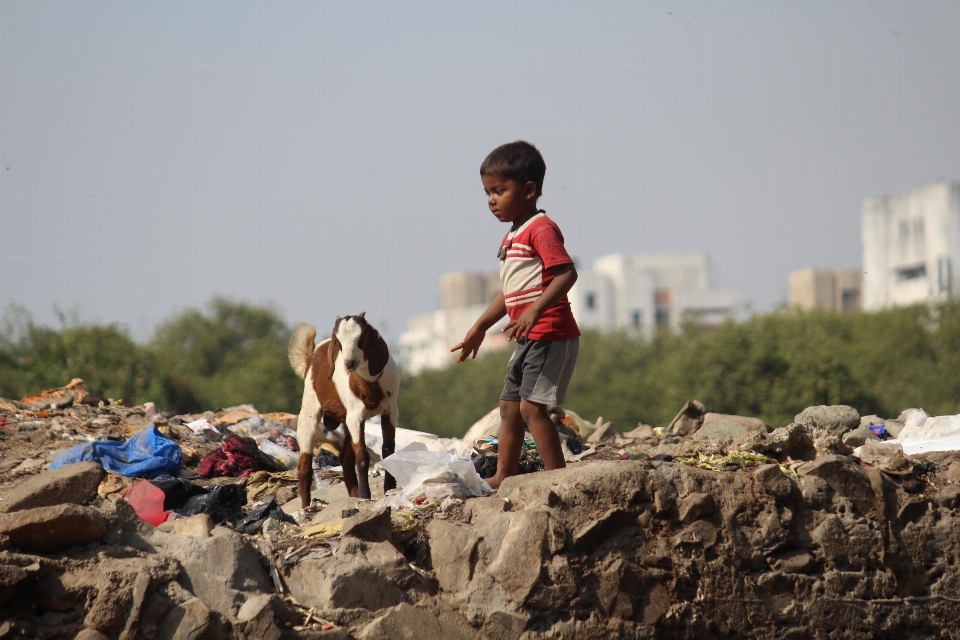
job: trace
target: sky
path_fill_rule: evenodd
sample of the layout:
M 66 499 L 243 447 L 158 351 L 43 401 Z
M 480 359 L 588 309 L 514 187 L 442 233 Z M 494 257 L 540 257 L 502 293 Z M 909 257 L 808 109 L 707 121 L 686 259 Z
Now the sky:
M 43 324 L 57 324 L 57 310 L 74 311 L 85 321 L 124 324 L 138 339 L 148 339 L 155 324 L 219 295 L 275 307 L 289 323 L 331 325 L 335 316 L 364 312 L 394 341 L 410 316 L 440 307 L 439 276 L 462 269 L 496 269 L 496 249 L 507 228 L 488 212 L 478 167 L 490 149 L 521 138 L 537 144 L 548 164 L 541 205 L 559 225 L 581 270 L 607 253 L 709 252 L 717 285 L 738 287 L 756 312 L 786 301 L 788 273 L 808 267 L 860 268 L 860 207 L 864 198 L 960 177 L 960 1 L 893 1 L 479 1 L 84 1 L 0 0 L 0 310 L 19 304 Z

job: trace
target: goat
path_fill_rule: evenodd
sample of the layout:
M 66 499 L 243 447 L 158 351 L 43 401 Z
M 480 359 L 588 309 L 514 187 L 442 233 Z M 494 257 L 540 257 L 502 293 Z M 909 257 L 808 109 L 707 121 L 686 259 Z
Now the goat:
M 395 451 L 395 430 L 399 413 L 397 402 L 400 380 L 399 372 L 383 338 L 364 318 L 365 312 L 355 316 L 337 317 L 330 338 L 315 347 L 316 327 L 302 322 L 291 336 L 288 354 L 290 362 L 297 375 L 305 380 L 302 404 L 298 420 L 297 437 L 300 453 L 298 468 L 299 490 L 303 509 L 309 507 L 314 449 L 324 438 L 321 422 L 331 432 L 343 423 L 347 428 L 339 456 L 345 484 L 350 497 L 371 498 L 368 479 L 369 455 L 365 445 L 364 426 L 367 419 L 380 414 L 383 439 L 382 458 Z M 395 488 L 397 481 L 389 474 L 385 474 L 384 491 Z

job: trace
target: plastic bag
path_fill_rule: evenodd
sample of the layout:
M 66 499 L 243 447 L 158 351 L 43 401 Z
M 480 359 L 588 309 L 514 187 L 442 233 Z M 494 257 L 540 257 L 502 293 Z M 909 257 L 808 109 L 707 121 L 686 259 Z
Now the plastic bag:
M 164 491 L 147 480 L 143 480 L 132 486 L 123 493 L 122 498 L 131 505 L 139 517 L 153 525 L 158 526 L 169 519 L 173 519 L 177 517 L 169 511 L 164 509 L 164 504 L 166 497 Z
M 182 454 L 179 445 L 161 434 L 154 423 L 150 423 L 125 442 L 105 441 L 97 441 L 80 444 L 56 456 L 50 465 L 50 469 L 82 461 L 96 461 L 107 471 L 130 477 L 155 478 L 161 476 L 179 476 L 182 468 Z
M 299 454 L 277 444 L 270 440 L 263 440 L 259 445 L 259 450 L 273 457 L 279 461 L 289 470 L 296 469 L 298 465 L 299 458 Z
M 401 492 L 394 496 L 389 496 L 380 501 L 386 506 L 410 506 L 417 497 L 423 495 L 429 500 L 442 499 L 447 497 L 464 498 L 483 495 L 492 492 L 492 488 L 478 474 L 472 462 L 460 459 L 454 453 L 419 450 L 409 450 L 396 453 L 382 460 L 379 465 L 396 479 Z
M 216 441 L 221 437 L 221 433 L 204 418 L 188 423 L 185 426 L 189 428 L 197 435 L 201 437 L 206 441 Z

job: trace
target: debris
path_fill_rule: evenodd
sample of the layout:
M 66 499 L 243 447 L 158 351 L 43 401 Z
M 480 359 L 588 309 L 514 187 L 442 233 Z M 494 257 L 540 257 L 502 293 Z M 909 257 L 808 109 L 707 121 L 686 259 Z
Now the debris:
M 586 438 L 586 442 L 595 443 L 610 439 L 614 439 L 620 437 L 623 435 L 616 427 L 613 422 L 607 422 L 602 424 L 598 424 L 595 430 L 595 431 Z M 598 423 L 602 420 L 602 418 L 598 418 Z
M 210 454 L 201 461 L 197 471 L 200 476 L 209 478 L 214 477 L 243 477 L 255 471 L 263 470 L 276 471 L 283 471 L 287 468 L 275 459 L 260 451 L 255 441 L 251 438 L 235 436 L 223 440 L 220 449 Z
M 713 471 L 735 470 L 737 468 L 747 468 L 776 461 L 774 461 L 762 454 L 749 451 L 732 451 L 723 456 L 715 455 L 707 455 L 700 453 L 693 457 L 677 458 L 677 462 Z
M 449 496 L 460 498 L 483 495 L 493 491 L 478 474 L 472 462 L 459 459 L 454 453 L 425 451 L 419 451 L 400 451 L 380 461 L 380 466 L 394 477 L 402 490 L 397 494 L 382 499 L 379 504 L 397 506 L 412 506 L 416 497 L 423 496 L 428 500 L 441 500 Z
M 154 423 L 150 423 L 130 439 L 122 443 L 100 440 L 78 445 L 56 456 L 50 465 L 51 469 L 82 461 L 94 461 L 99 463 L 105 470 L 127 476 L 153 478 L 161 476 L 178 476 L 182 468 L 181 451 L 178 445 L 161 434 Z
M 171 512 L 164 510 L 164 501 L 166 497 L 163 491 L 147 480 L 142 480 L 129 489 L 123 494 L 123 498 L 133 507 L 138 516 L 156 527 L 171 518 Z
M 68 385 L 57 389 L 47 390 L 35 395 L 24 397 L 19 403 L 24 408 L 33 411 L 52 408 L 60 408 L 72 405 L 75 402 L 79 403 L 87 394 L 84 388 L 84 380 L 75 377 Z

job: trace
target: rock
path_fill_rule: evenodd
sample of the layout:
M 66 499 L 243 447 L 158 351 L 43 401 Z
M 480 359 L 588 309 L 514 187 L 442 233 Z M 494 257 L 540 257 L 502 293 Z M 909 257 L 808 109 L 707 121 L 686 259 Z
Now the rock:
M 297 497 L 297 490 L 293 487 L 286 486 L 279 488 L 276 494 L 276 500 L 279 505 L 285 504 Z
M 716 509 L 716 504 L 711 494 L 695 492 L 688 495 L 682 499 L 679 509 L 679 517 L 681 522 L 688 523 L 713 515 Z
M 618 529 L 631 522 L 635 522 L 635 518 L 627 511 L 619 507 L 615 507 L 610 509 L 599 518 L 585 525 L 573 534 L 573 546 L 576 551 L 591 551 Z
M 97 630 L 93 629 L 85 628 L 78 633 L 74 638 L 74 640 L 109 640 L 109 637 Z
M 75 545 L 83 545 L 98 539 L 106 533 L 106 523 L 100 513 L 89 507 L 72 504 L 63 504 L 23 510 L 0 515 L 0 535 L 7 535 L 12 546 L 24 551 L 53 552 Z
M 198 598 L 193 598 L 176 606 L 164 617 L 159 626 L 158 638 L 173 640 L 215 640 L 220 637 L 215 619 L 211 610 Z
M 754 477 L 766 490 L 771 495 L 776 498 L 783 499 L 788 497 L 791 493 L 793 488 L 793 484 L 782 471 L 778 464 L 768 464 L 759 466 L 754 472 Z
M 867 441 L 859 451 L 858 457 L 864 462 L 873 466 L 886 473 L 896 475 L 905 475 L 913 472 L 913 466 L 905 456 L 901 444 L 889 442 Z
M 162 523 L 158 528 L 159 531 L 171 533 L 177 535 L 191 537 L 210 537 L 212 531 L 215 525 L 208 514 L 201 513 L 190 517 L 166 522 Z
M 36 578 L 40 573 L 41 567 L 39 562 L 35 562 L 25 566 L 21 566 L 14 564 L 0 564 L 0 604 L 4 603 L 20 589 L 24 588 L 27 582 Z
M 867 441 L 881 441 L 867 426 L 860 426 L 855 429 L 844 433 L 841 439 L 844 444 L 851 447 L 857 447 L 861 446 Z
M 460 526 L 444 520 L 432 520 L 427 526 L 426 530 L 429 537 L 430 553 L 436 577 L 441 589 L 450 593 L 454 593 L 464 590 L 472 578 L 472 559 L 480 538 L 468 527 Z
M 444 640 L 449 637 L 445 633 L 438 618 L 432 613 L 424 609 L 402 602 L 383 615 L 375 619 L 363 628 L 357 636 L 359 640 Z
M 707 439 L 738 438 L 753 435 L 760 435 L 765 434 L 772 430 L 768 424 L 757 418 L 714 413 L 707 413 L 703 416 L 701 428 L 694 435 L 694 440 Z
M 864 516 L 875 512 L 875 496 L 869 480 L 866 475 L 858 465 L 848 457 L 837 455 L 830 455 L 802 465 L 797 470 L 799 475 L 808 476 L 815 476 L 822 479 L 838 494 L 850 500 Z
M 633 439 L 639 439 L 650 438 L 654 436 L 653 428 L 649 425 L 640 423 L 635 429 L 625 434 L 625 437 Z
M 795 423 L 827 430 L 837 435 L 842 435 L 848 431 L 857 427 L 860 421 L 860 416 L 854 408 L 846 405 L 818 405 L 807 408 L 795 417 Z
M 373 542 L 380 541 L 388 541 L 392 538 L 391 509 L 389 507 L 377 511 L 361 512 L 349 518 L 343 526 L 342 533 L 343 537 L 352 537 Z
M 899 437 L 901 432 L 905 426 L 904 422 L 897 419 L 889 419 L 884 422 L 885 429 L 890 438 L 894 439 Z
M 149 539 L 149 543 L 173 557 L 179 562 L 182 569 L 179 581 L 213 610 L 228 618 L 232 618 L 238 608 L 249 598 L 251 593 L 265 593 L 273 591 L 273 586 L 256 550 L 244 536 L 225 527 L 215 527 L 210 537 L 190 537 L 168 533 L 156 530 Z
M 620 437 L 623 435 L 616 427 L 613 422 L 606 422 L 587 437 L 587 442 L 596 443 L 609 439 Z
M 0 498 L 0 513 L 7 513 L 21 510 L 67 503 L 82 505 L 86 504 L 97 497 L 97 489 L 105 474 L 101 466 L 94 462 L 79 462 L 43 472 L 26 480 Z
M 279 640 L 282 634 L 274 619 L 274 606 L 280 606 L 280 602 L 276 595 L 255 595 L 246 601 L 241 607 L 237 615 L 236 629 L 240 638 L 244 640 Z
M 307 559 L 288 568 L 284 580 L 293 595 L 302 605 L 319 609 L 338 608 L 358 608 L 375 611 L 398 604 L 403 598 L 400 591 L 383 572 L 373 566 L 360 555 L 347 555 L 325 560 Z
M 703 416 L 707 413 L 706 407 L 700 402 L 696 400 L 689 400 L 684 405 L 667 428 L 669 432 L 683 436 L 687 436 L 691 435 L 701 428 Z
M 481 637 L 485 639 L 496 640 L 517 640 L 526 628 L 529 620 L 526 616 L 517 613 L 504 611 L 493 611 L 485 619 L 481 632 Z
M 775 554 L 768 558 L 768 562 L 773 570 L 783 573 L 797 574 L 810 573 L 816 569 L 816 562 L 812 555 L 807 551 L 803 549 L 789 549 Z
M 715 545 L 717 540 L 718 534 L 717 529 L 711 522 L 704 520 L 696 520 L 690 524 L 677 536 L 676 543 L 678 545 L 686 544 L 691 545 L 699 545 L 706 549 Z

